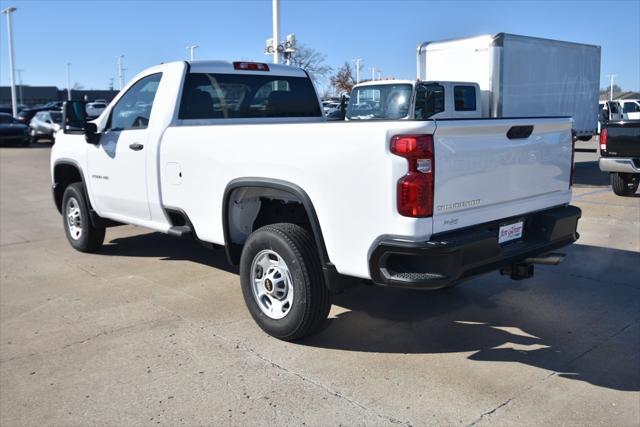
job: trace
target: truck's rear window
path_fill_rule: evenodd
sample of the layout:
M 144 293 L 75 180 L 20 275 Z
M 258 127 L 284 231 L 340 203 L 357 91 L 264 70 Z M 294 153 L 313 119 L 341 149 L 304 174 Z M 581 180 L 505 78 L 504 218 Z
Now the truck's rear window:
M 322 117 L 317 96 L 309 78 L 262 75 L 189 73 L 186 77 L 179 112 L 179 119 L 213 119 L 236 118 L 293 117 Z

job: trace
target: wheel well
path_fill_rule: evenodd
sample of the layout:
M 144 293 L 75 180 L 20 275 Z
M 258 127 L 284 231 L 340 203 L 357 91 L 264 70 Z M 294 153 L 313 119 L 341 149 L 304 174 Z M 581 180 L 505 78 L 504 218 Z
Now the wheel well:
M 266 225 L 285 222 L 299 225 L 306 229 L 316 238 L 309 215 L 302 201 L 294 194 L 280 189 L 257 187 L 239 187 L 230 191 L 226 199 L 225 238 L 230 261 L 234 264 L 238 264 L 243 245 L 251 233 L 261 227 Z
M 53 175 L 54 187 L 53 191 L 54 193 L 54 201 L 59 212 L 62 212 L 62 200 L 64 192 L 67 186 L 75 182 L 82 182 L 82 176 L 79 169 L 74 165 L 63 163 L 55 166 Z
M 341 275 L 329 258 L 318 218 L 311 200 L 304 190 L 295 184 L 281 180 L 266 178 L 241 178 L 230 182 L 224 192 L 222 212 L 225 248 L 229 262 L 235 265 L 239 264 L 242 248 L 248 237 L 254 230 L 268 224 L 286 222 L 297 224 L 308 230 L 314 239 L 322 267 L 325 284 L 331 291 L 340 292 L 346 288 L 358 285 L 361 280 Z

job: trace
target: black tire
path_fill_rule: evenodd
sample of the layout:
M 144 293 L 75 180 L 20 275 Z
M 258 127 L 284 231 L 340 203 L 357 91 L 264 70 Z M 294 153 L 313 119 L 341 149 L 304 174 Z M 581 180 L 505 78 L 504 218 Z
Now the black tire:
M 92 223 L 90 217 L 89 205 L 85 195 L 84 185 L 78 182 L 69 185 L 65 190 L 63 195 L 62 208 L 63 225 L 65 232 L 67 238 L 72 247 L 81 252 L 95 252 L 99 250 L 104 242 L 105 232 L 105 227 L 95 227 Z M 77 207 L 79 213 L 79 217 L 75 223 L 76 229 L 80 229 L 79 235 L 71 230 L 71 221 L 69 218 L 69 212 L 72 207 Z
M 621 173 L 611 173 L 611 183 L 613 190 L 616 195 L 623 196 L 630 196 L 634 195 L 637 189 L 640 182 L 640 175 Z
M 325 324 L 332 302 L 332 295 L 325 285 L 320 261 L 314 239 L 308 231 L 298 225 L 287 223 L 279 223 L 262 227 L 251 234 L 243 247 L 240 264 L 240 278 L 244 299 L 250 313 L 255 321 L 266 333 L 281 340 L 292 341 L 312 334 L 320 330 Z M 252 268 L 254 261 L 264 251 L 273 251 L 285 262 L 291 277 L 293 292 L 293 301 L 286 315 L 280 319 L 275 319 L 267 315 L 259 306 L 258 297 L 254 296 L 252 280 L 253 275 Z

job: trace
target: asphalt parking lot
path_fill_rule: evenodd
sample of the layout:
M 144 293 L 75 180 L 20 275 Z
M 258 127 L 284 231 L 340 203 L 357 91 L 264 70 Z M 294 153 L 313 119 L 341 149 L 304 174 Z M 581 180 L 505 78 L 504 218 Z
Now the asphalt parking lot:
M 578 152 L 573 202 L 583 210 L 579 242 L 566 250 L 567 259 L 560 267 L 538 267 L 532 280 L 515 282 L 493 273 L 448 290 L 428 293 L 368 287 L 359 287 L 335 298 L 328 327 L 320 334 L 297 343 L 283 343 L 267 336 L 254 324 L 245 308 L 236 271 L 226 265 L 223 250 L 209 250 L 195 242 L 177 239 L 130 225 L 109 229 L 102 254 L 79 254 L 68 245 L 49 190 L 49 148 L 44 144 L 32 148 L 0 148 L 0 425 L 28 425 L 395 425 L 538 425 L 542 424 L 636 426 L 640 423 L 640 197 L 617 198 L 608 187 L 608 177 L 597 170 L 596 153 Z

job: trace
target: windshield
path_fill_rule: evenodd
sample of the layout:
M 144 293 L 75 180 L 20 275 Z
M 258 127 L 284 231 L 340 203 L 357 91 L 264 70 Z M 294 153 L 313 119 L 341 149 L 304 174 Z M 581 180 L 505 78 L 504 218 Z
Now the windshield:
M 51 118 L 54 123 L 61 124 L 62 122 L 62 114 L 60 113 L 55 112 L 51 112 L 50 115 Z
M 355 89 L 352 93 L 348 105 L 346 117 L 351 120 L 392 119 L 399 119 L 404 118 L 408 115 L 412 89 L 412 84 L 383 84 L 372 86 L 363 86 Z

